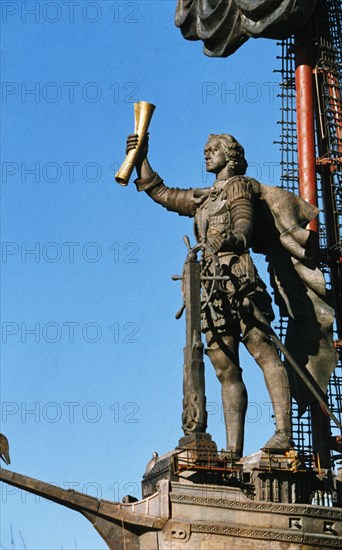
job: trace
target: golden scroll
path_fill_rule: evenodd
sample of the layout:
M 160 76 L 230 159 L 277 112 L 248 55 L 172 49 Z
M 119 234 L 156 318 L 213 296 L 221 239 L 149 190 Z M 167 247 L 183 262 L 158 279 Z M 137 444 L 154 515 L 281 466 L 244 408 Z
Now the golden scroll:
M 125 186 L 127 185 L 134 168 L 149 127 L 155 107 L 153 104 L 142 101 L 137 102 L 139 103 L 134 103 L 135 126 L 134 133 L 138 135 L 138 143 L 136 148 L 128 152 L 128 153 L 121 167 L 115 176 L 116 181 L 121 185 Z

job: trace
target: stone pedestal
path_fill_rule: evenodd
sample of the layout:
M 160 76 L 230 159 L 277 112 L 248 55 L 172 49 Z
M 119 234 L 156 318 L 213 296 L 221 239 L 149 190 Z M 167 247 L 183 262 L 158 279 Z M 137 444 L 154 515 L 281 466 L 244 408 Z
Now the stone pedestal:
M 67 490 L 0 468 L 0 480 L 13 486 L 29 491 L 79 512 L 91 522 L 111 550 L 229 550 L 325 550 L 342 548 L 342 508 L 314 505 L 297 501 L 304 496 L 293 490 L 285 492 L 282 488 L 285 482 L 291 483 L 296 487 L 306 481 L 308 488 L 306 495 L 316 487 L 324 494 L 324 479 L 312 472 L 306 472 L 299 469 L 294 457 L 275 456 L 258 453 L 230 466 L 220 452 L 209 466 L 198 455 L 183 468 L 178 459 L 185 449 L 169 453 L 158 460 L 144 476 L 145 491 L 149 495 L 138 501 L 127 496 L 122 503 L 103 500 L 71 490 Z
M 157 491 L 150 497 L 134 504 L 131 509 L 138 513 L 154 515 L 165 518 L 165 523 L 162 529 L 139 534 L 139 550 L 150 550 L 156 548 L 163 550 L 301 550 L 336 549 L 342 547 L 342 509 L 291 503 L 276 503 L 265 500 L 259 501 L 251 497 L 239 487 L 199 484 L 161 480 L 157 485 Z
M 328 478 L 323 485 L 315 471 L 307 471 L 305 465 L 299 458 L 295 451 L 290 451 L 284 455 L 278 455 L 260 451 L 236 461 L 231 453 L 222 451 L 218 452 L 217 447 L 209 434 L 193 434 L 182 438 L 176 449 L 158 458 L 149 471 L 145 472 L 142 482 L 142 492 L 143 498 L 151 496 L 157 489 L 157 485 L 160 480 L 176 481 L 182 484 L 205 485 L 218 485 L 226 488 L 235 487 L 254 501 L 310 504 L 315 491 L 326 490 Z

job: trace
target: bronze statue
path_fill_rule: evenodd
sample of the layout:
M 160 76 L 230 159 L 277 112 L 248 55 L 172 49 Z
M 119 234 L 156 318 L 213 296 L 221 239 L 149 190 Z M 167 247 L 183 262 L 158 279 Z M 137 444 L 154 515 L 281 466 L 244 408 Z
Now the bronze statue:
M 135 182 L 139 191 L 144 191 L 156 202 L 180 215 L 194 217 L 196 238 L 204 252 L 200 271 L 210 279 L 219 274 L 220 283 L 216 285 L 209 306 L 204 308 L 202 314 L 202 331 L 206 334 L 207 352 L 221 383 L 228 450 L 237 458 L 242 457 L 247 396 L 239 361 L 239 342 L 243 343 L 262 370 L 274 410 L 276 432 L 262 448 L 275 452 L 284 452 L 291 447 L 291 397 L 290 386 L 302 412 L 315 397 L 302 379 L 291 372 L 290 379 L 276 349 L 269 324 L 274 318 L 271 299 L 254 265 L 249 251 L 251 247 L 266 254 L 278 305 L 285 308 L 290 317 L 287 347 L 306 375 L 312 388 L 321 395 L 323 401 L 330 374 L 337 364 L 332 337 L 333 309 L 326 303 L 324 278 L 310 256 L 310 232 L 304 228 L 318 213 L 318 209 L 289 192 L 273 187 L 268 187 L 245 175 L 247 164 L 243 148 L 235 138 L 227 134 L 211 134 L 204 150 L 207 171 L 216 175 L 212 188 L 188 189 L 169 188 L 151 167 L 147 158 L 147 138 L 137 159 L 136 166 L 138 177 Z M 127 139 L 127 154 L 138 145 L 138 137 L 133 134 Z M 205 295 L 205 281 L 201 287 Z
M 290 36 L 302 28 L 309 19 L 316 5 L 316 0 L 178 0 L 175 21 L 185 38 L 189 40 L 202 40 L 204 44 L 204 53 L 209 56 L 226 57 L 232 54 L 251 37 L 258 38 L 258 37 L 280 39 Z
M 196 235 L 199 242 L 208 242 L 218 257 L 222 272 L 232 275 L 234 282 L 226 281 L 222 292 L 218 293 L 213 303 L 213 310 L 206 310 L 202 322 L 202 330 L 206 333 L 207 352 L 222 386 L 222 397 L 227 435 L 227 448 L 237 458 L 242 456 L 247 395 L 239 362 L 238 350 L 240 339 L 262 369 L 273 406 L 276 423 L 276 432 L 264 447 L 275 452 L 287 451 L 291 445 L 291 427 L 290 394 L 288 377 L 274 345 L 248 312 L 243 313 L 236 303 L 236 283 L 240 287 L 252 283 L 253 300 L 269 321 L 273 319 L 271 300 L 262 281 L 258 275 L 249 253 L 253 231 L 254 216 L 253 207 L 253 189 L 250 179 L 244 176 L 247 167 L 242 146 L 231 136 L 226 135 L 211 135 L 204 151 L 207 171 L 216 174 L 216 181 L 211 189 L 180 190 L 168 188 L 150 166 L 144 150 L 136 165 L 138 176 L 136 183 L 139 191 L 144 190 L 153 200 L 182 215 L 194 217 Z M 135 148 L 137 141 L 136 136 L 129 136 L 127 151 Z M 206 272 L 212 271 L 215 266 L 210 266 L 211 258 L 207 258 Z

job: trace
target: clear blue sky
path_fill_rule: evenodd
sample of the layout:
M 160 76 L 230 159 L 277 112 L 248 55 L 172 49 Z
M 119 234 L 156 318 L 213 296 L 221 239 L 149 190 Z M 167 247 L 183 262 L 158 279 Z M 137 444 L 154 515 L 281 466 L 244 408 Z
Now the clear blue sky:
M 9 437 L 13 471 L 117 501 L 128 493 L 140 496 L 140 480 L 154 450 L 161 454 L 175 448 L 181 435 L 182 370 L 185 322 L 173 319 L 181 303 L 180 285 L 170 278 L 181 271 L 186 250 L 181 237 L 192 234 L 192 221 L 164 211 L 131 185 L 124 189 L 114 182 L 114 171 L 124 158 L 125 138 L 133 129 L 133 100 L 146 100 L 158 105 L 150 129 L 150 160 L 168 184 L 182 187 L 209 185 L 212 179 L 204 173 L 203 150 L 208 134 L 230 132 L 244 145 L 250 166 L 249 174 L 266 183 L 276 184 L 279 179 L 279 151 L 273 142 L 278 136 L 279 105 L 276 97 L 278 76 L 274 71 L 278 49 L 273 41 L 250 41 L 229 60 L 205 58 L 201 44 L 186 42 L 173 24 L 175 0 L 72 2 L 1 2 L 2 34 L 2 160 L 2 295 L 1 430 Z M 58 549 L 98 550 L 106 547 L 91 525 L 78 514 L 2 484 L 1 489 L 1 549 L 53 550 Z M 257 451 L 273 431 L 269 401 L 259 370 L 245 352 L 241 353 L 249 400 L 245 454 Z M 209 361 L 206 367 L 209 431 L 221 449 L 225 443 L 219 385 Z M 268 278 L 261 257 L 255 259 L 264 277 Z

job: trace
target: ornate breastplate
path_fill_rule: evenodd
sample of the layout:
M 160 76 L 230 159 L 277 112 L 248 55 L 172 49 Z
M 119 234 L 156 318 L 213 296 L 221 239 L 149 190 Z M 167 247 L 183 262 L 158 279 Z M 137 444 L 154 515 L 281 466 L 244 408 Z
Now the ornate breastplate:
M 198 240 L 211 242 L 218 234 L 229 231 L 231 227 L 231 220 L 230 211 L 227 203 L 226 184 L 228 182 L 223 182 L 213 187 L 208 196 L 197 209 L 195 216 L 195 231 Z

